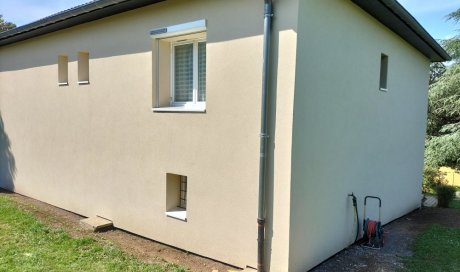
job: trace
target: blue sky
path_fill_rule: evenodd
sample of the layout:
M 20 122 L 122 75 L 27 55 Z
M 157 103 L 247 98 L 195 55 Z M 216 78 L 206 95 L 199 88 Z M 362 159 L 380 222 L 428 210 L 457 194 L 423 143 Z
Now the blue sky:
M 460 8 L 460 0 L 398 0 L 424 27 L 434 38 L 439 39 L 451 38 L 453 36 L 459 34 L 456 30 L 460 29 L 460 23 L 456 24 L 452 21 L 446 21 L 446 15 Z
M 460 24 L 455 25 L 452 21 L 446 21 L 445 16 L 456 9 L 460 8 L 460 0 L 398 0 L 425 28 L 434 38 L 439 39 L 449 38 L 457 34 L 456 30 L 460 28 Z M 88 0 L 0 0 L 0 12 L 6 20 L 16 23 L 18 25 L 23 25 L 63 10 L 88 2 Z
M 90 2 L 90 0 L 0 0 L 0 14 L 2 14 L 5 20 L 12 22 L 19 26 L 32 22 L 50 15 L 69 8 L 85 3 Z

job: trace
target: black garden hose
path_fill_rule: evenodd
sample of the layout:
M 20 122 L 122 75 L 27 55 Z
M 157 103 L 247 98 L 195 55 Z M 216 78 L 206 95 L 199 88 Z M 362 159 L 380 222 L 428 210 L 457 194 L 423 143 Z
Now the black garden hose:
M 358 240 L 359 230 L 359 217 L 357 209 L 357 199 L 353 192 L 352 194 L 349 194 L 350 198 L 351 196 L 352 198 L 354 209 L 354 211 L 356 219 L 356 234 L 355 239 L 353 243 L 354 243 Z

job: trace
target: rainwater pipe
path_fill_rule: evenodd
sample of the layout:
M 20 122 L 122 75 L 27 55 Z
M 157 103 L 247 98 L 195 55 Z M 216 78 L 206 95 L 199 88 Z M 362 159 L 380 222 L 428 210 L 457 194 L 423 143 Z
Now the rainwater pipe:
M 264 0 L 264 23 L 263 46 L 263 59 L 262 82 L 261 116 L 260 141 L 260 154 L 259 169 L 258 212 L 257 225 L 258 223 L 258 242 L 257 265 L 257 270 L 260 272 L 265 272 L 264 261 L 264 252 L 265 230 L 265 193 L 266 173 L 267 143 L 269 135 L 268 134 L 267 124 L 268 106 L 268 90 L 270 66 L 269 64 L 270 56 L 270 51 L 271 29 L 273 13 L 273 7 L 272 0 Z

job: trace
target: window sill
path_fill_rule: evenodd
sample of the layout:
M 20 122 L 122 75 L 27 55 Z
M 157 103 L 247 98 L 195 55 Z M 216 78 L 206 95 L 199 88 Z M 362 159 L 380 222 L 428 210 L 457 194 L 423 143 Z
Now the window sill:
M 180 107 L 176 106 L 178 107 L 163 107 L 153 108 L 152 111 L 155 112 L 188 112 L 205 113 L 206 111 L 207 110 L 203 107 Z
M 182 208 L 175 208 L 165 212 L 166 216 L 177 219 L 184 221 L 187 221 L 187 217 L 186 210 Z
M 59 81 L 58 86 L 68 86 L 69 85 L 68 82 L 60 82 Z
M 388 92 L 388 89 L 386 88 L 380 88 L 379 90 L 384 92 Z
M 78 84 L 81 85 L 85 85 L 89 84 L 89 81 L 78 81 Z

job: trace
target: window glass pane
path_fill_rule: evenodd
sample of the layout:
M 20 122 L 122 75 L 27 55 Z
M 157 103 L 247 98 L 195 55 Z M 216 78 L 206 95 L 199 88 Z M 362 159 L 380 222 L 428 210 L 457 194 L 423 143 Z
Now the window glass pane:
M 198 101 L 205 101 L 206 99 L 206 42 L 199 42 L 198 45 Z
M 382 90 L 386 90 L 387 88 L 388 67 L 388 56 L 384 54 L 381 54 L 381 58 L 380 75 L 380 89 Z
M 186 209 L 187 201 L 187 177 L 185 176 L 181 176 L 180 185 L 180 200 L 179 207 L 185 209 Z
M 193 44 L 185 44 L 185 45 L 174 46 L 175 51 L 174 62 L 174 87 L 175 85 L 174 94 L 175 102 L 182 102 L 193 101 Z

